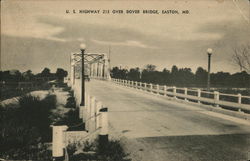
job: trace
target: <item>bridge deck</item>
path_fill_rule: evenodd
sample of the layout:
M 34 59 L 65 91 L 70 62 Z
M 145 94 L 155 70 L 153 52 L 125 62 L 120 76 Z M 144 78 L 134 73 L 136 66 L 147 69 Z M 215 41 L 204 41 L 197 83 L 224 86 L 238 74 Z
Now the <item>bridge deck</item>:
M 208 111 L 201 108 L 166 100 L 160 97 L 153 96 L 136 90 L 118 86 L 110 82 L 92 80 L 86 84 L 87 90 L 91 95 L 96 96 L 98 100 L 102 101 L 109 109 L 109 120 L 111 132 L 115 135 L 125 136 L 128 143 L 127 146 L 134 156 L 134 159 L 150 161 L 154 160 L 161 161 L 183 161 L 194 160 L 221 161 L 225 160 L 229 161 L 242 160 L 246 160 L 248 155 L 247 152 L 250 151 L 250 123 L 246 121 Z

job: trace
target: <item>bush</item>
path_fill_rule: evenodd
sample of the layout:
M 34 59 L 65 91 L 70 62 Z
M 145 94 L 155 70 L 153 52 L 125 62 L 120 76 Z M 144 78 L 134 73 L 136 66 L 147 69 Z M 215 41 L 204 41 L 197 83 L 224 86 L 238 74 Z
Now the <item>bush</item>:
M 83 149 L 82 149 L 84 153 L 74 154 L 74 151 L 75 153 L 77 149 L 77 145 L 75 144 L 69 144 L 67 148 L 70 160 L 74 161 L 85 160 L 92 160 L 111 161 L 130 161 L 132 160 L 127 158 L 129 154 L 125 153 L 123 148 L 119 140 L 110 140 L 106 146 L 105 150 L 103 151 L 101 151 L 98 139 L 94 140 L 96 141 L 91 142 L 87 141 L 83 143 Z
M 53 95 L 48 95 L 42 100 L 36 97 L 29 95 L 25 95 L 27 96 L 22 96 L 19 100 L 20 107 L 16 108 L 0 108 L 0 157 L 6 157 L 10 159 L 35 159 L 39 158 L 39 155 L 49 157 L 46 155 L 50 152 L 44 151 L 43 143 L 51 141 L 51 131 L 50 127 L 51 121 L 49 117 L 51 113 L 50 110 L 56 107 L 56 97 Z
M 72 131 L 85 130 L 84 128 L 84 124 L 82 120 L 82 119 L 79 118 L 79 108 L 75 108 L 77 109 L 70 109 L 61 120 L 57 121 L 54 125 L 65 125 L 69 126 L 69 129 L 67 130 Z
M 70 108 L 76 108 L 76 102 L 75 97 L 70 96 L 70 97 L 67 98 L 67 101 L 65 107 Z

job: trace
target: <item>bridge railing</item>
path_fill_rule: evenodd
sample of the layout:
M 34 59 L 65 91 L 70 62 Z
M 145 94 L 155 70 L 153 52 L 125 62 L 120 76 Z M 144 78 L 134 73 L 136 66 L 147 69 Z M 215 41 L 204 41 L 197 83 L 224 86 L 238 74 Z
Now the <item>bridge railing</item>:
M 63 125 L 52 126 L 53 131 L 52 142 L 52 156 L 55 158 L 65 157 L 66 159 L 67 146 L 75 143 L 79 145 L 83 144 L 86 140 L 93 140 L 98 137 L 103 141 L 99 143 L 100 146 L 104 146 L 105 140 L 108 140 L 108 108 L 103 105 L 102 102 L 97 100 L 96 97 L 92 96 L 85 92 L 85 106 L 80 106 L 81 92 L 81 79 L 76 79 L 73 85 L 70 85 L 73 91 L 76 102 L 77 108 L 79 108 L 79 118 L 82 119 L 82 122 L 83 123 L 71 126 Z M 85 125 L 84 129 L 75 131 L 71 129 L 73 129 L 80 126 Z
M 112 78 L 112 81 L 116 83 L 117 84 L 136 89 L 149 92 L 154 94 L 166 96 L 171 97 L 174 99 L 182 99 L 186 101 L 190 101 L 198 103 L 209 104 L 215 105 L 217 107 L 222 106 L 228 107 L 233 110 L 248 112 L 250 111 L 250 96 L 244 96 L 240 94 L 234 95 L 236 94 L 231 94 L 221 93 L 217 91 L 209 92 L 211 91 L 206 91 L 199 89 L 179 88 L 179 87 L 162 85 L 147 83 L 139 82 L 128 80 L 116 79 Z

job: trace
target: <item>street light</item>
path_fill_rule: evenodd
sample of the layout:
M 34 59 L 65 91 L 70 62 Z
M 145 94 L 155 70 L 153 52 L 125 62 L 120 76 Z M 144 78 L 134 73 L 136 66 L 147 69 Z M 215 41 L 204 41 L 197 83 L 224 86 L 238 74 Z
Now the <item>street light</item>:
M 208 71 L 207 84 L 207 90 L 210 91 L 210 69 L 211 61 L 211 57 L 213 50 L 210 48 L 207 49 L 208 59 Z
M 81 101 L 80 106 L 85 106 L 85 79 L 84 64 L 84 54 L 86 47 L 86 45 L 84 44 L 80 44 L 80 48 L 82 56 L 82 72 L 81 76 L 82 74 L 82 78 L 81 81 L 82 79 L 81 86 L 82 84 L 81 95 Z

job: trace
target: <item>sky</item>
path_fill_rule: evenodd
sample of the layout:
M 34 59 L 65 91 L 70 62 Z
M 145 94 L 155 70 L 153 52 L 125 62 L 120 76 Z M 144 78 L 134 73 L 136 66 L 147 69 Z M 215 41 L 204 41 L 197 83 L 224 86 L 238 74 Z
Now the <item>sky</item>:
M 177 65 L 180 69 L 186 67 L 191 68 L 194 73 L 198 66 L 207 69 L 207 48 L 213 48 L 211 72 L 216 72 L 221 71 L 234 73 L 239 71 L 239 67 L 235 65 L 232 61 L 233 48 L 250 43 L 250 7 L 249 0 L 183 0 L 167 1 L 159 0 L 151 1 L 133 0 L 125 1 L 87 1 L 36 1 L 32 0 L 16 1 L 3 0 L 1 3 L 1 70 L 17 69 L 23 71 L 30 69 L 35 73 L 41 72 L 44 67 L 49 67 L 53 73 L 59 67 L 68 70 L 70 66 L 69 57 L 71 52 L 80 52 L 80 44 L 86 44 L 86 52 L 97 53 L 110 53 L 111 66 L 120 66 L 126 68 L 138 67 L 142 68 L 149 64 L 153 64 L 157 66 L 157 71 L 166 68 L 170 70 L 173 65 Z M 178 10 L 180 14 L 122 14 L 112 13 L 113 10 L 151 10 Z M 87 14 L 79 13 L 73 14 L 73 10 L 103 10 L 110 10 L 110 14 Z M 181 14 L 182 10 L 188 10 L 190 14 Z M 66 13 L 67 9 L 71 13 Z

